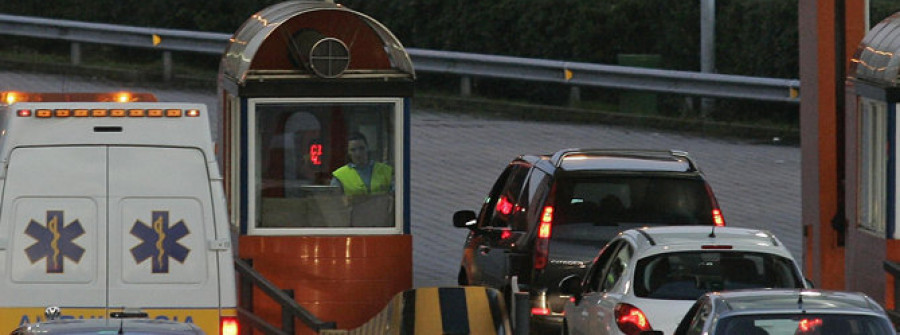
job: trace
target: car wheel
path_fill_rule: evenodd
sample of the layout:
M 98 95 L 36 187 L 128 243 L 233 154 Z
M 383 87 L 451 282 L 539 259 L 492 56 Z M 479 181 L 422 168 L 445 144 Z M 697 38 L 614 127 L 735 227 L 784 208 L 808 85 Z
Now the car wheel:
M 468 281 L 465 270 L 462 268 L 461 267 L 458 276 L 458 285 L 463 286 L 468 285 Z

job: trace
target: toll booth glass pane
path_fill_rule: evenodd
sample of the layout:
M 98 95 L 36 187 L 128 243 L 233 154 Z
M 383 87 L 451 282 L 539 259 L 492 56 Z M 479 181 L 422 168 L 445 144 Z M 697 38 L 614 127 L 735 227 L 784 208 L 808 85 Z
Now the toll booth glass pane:
M 402 232 L 402 220 L 397 219 L 399 211 L 396 189 L 401 189 L 396 176 L 402 176 L 400 167 L 402 124 L 402 99 L 271 100 L 257 99 L 250 102 L 250 165 L 252 191 L 250 196 L 251 234 L 393 234 Z
M 860 120 L 859 183 L 858 224 L 860 229 L 871 232 L 879 236 L 884 236 L 885 232 L 887 193 L 887 107 L 885 102 L 860 97 L 859 110 Z

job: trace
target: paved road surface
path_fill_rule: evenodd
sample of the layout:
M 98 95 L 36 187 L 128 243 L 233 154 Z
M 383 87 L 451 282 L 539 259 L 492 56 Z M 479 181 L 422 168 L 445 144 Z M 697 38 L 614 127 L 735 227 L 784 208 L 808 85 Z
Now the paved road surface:
M 411 216 L 414 241 L 414 286 L 455 285 L 462 245 L 466 231 L 452 227 L 451 218 L 454 211 L 461 209 L 477 209 L 498 174 L 512 158 L 521 153 L 549 153 L 562 148 L 585 147 L 675 149 L 688 151 L 705 173 L 718 198 L 728 225 L 772 230 L 787 246 L 798 260 L 802 259 L 800 183 L 800 148 L 792 146 L 777 146 L 683 135 L 672 133 L 612 126 L 481 119 L 470 116 L 451 115 L 427 110 L 414 110 L 411 122 Z M 216 92 L 212 90 L 180 90 L 143 87 L 138 83 L 119 83 L 95 79 L 12 72 L 0 68 L 0 90 L 47 91 L 69 91 L 73 92 L 127 90 L 153 92 L 162 101 L 184 101 L 205 103 L 212 111 L 217 108 Z

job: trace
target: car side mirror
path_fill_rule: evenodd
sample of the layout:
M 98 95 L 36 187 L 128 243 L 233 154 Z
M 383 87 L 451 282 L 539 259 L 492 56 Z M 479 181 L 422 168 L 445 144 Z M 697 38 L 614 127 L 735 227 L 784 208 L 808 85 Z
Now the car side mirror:
M 560 292 L 564 294 L 573 296 L 576 303 L 580 301 L 583 293 L 583 289 L 580 276 L 575 275 L 570 275 L 563 278 L 560 282 L 559 286 Z
M 475 229 L 477 221 L 475 212 L 471 210 L 461 210 L 454 213 L 453 218 L 453 223 L 455 227 L 460 228 L 467 228 L 473 230 Z

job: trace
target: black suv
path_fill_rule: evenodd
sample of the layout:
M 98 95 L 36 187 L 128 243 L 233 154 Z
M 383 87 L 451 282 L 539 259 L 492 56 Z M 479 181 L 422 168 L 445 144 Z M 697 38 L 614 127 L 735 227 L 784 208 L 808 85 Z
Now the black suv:
M 621 231 L 631 228 L 656 225 L 724 225 L 724 219 L 711 189 L 698 168 L 685 152 L 675 151 L 590 149 L 565 149 L 550 155 L 523 155 L 514 159 L 501 174 L 485 199 L 479 214 L 469 210 L 458 211 L 453 216 L 454 226 L 468 228 L 458 280 L 460 285 L 483 285 L 503 290 L 513 315 L 524 306 L 515 306 L 513 297 L 515 292 L 528 292 L 530 303 L 530 329 L 538 333 L 557 332 L 562 321 L 563 305 L 568 296 L 561 296 L 558 283 L 569 274 L 581 274 L 600 249 Z

